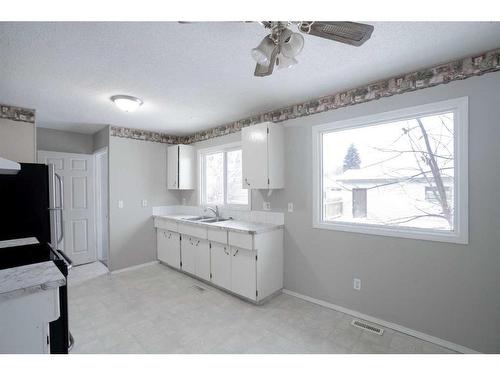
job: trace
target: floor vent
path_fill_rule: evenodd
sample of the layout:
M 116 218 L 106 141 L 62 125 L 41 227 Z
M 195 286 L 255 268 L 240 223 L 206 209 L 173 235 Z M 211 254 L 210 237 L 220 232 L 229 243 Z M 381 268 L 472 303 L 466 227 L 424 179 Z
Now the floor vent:
M 192 288 L 202 293 L 206 291 L 206 289 L 198 285 L 193 285 Z
M 370 323 L 365 322 L 355 319 L 354 318 L 350 324 L 358 328 L 374 333 L 378 335 L 383 335 L 384 329 L 375 326 L 370 324 Z

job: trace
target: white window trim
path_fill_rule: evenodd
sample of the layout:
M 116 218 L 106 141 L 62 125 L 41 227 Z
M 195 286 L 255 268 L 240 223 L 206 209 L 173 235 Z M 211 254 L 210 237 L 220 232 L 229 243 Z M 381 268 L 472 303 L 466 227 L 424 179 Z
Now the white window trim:
M 334 230 L 395 237 L 465 244 L 468 243 L 468 113 L 468 96 L 454 99 L 387 112 L 314 126 L 312 130 L 313 152 L 312 158 L 313 168 L 313 228 Z M 362 127 L 439 113 L 453 112 L 456 126 L 454 143 L 455 155 L 455 175 L 454 188 L 455 192 L 454 209 L 454 231 L 441 233 L 435 230 L 412 228 L 400 228 L 371 224 L 357 224 L 345 222 L 324 222 L 321 217 L 322 191 L 322 156 L 321 134 L 325 132 L 351 128 Z
M 204 200 L 204 183 L 205 185 L 204 176 L 204 156 L 208 154 L 225 151 L 225 152 L 230 151 L 236 149 L 241 149 L 243 143 L 239 142 L 233 142 L 231 143 L 227 143 L 222 145 L 199 149 L 197 153 L 198 163 L 198 192 L 199 190 L 198 199 L 200 205 L 205 206 L 209 206 Z M 248 190 L 248 205 L 234 204 L 223 204 L 217 205 L 221 208 L 224 208 L 234 210 L 240 210 L 245 211 L 250 210 L 251 206 L 251 190 Z M 227 166 L 225 165 L 224 168 L 224 180 L 226 181 Z M 225 164 L 227 163 L 226 157 L 225 159 Z

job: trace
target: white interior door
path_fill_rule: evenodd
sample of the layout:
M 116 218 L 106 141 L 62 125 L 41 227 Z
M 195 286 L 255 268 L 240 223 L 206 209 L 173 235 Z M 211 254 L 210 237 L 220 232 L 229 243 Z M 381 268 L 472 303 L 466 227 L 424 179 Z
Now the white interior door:
M 64 189 L 63 230 L 64 237 L 62 249 L 73 261 L 75 265 L 96 261 L 95 221 L 94 190 L 94 155 L 66 153 L 47 151 L 38 151 L 38 161 L 42 163 L 55 165 L 55 171 L 62 177 Z

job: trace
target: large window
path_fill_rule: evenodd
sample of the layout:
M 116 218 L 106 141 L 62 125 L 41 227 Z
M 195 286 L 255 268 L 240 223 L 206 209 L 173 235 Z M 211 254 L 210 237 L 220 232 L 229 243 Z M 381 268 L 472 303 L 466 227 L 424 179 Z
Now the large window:
M 314 226 L 320 228 L 413 238 L 466 243 L 467 239 L 467 99 L 464 98 L 314 127 L 313 131 L 314 149 Z
M 200 151 L 200 200 L 202 204 L 207 205 L 238 206 L 244 208 L 249 207 L 249 197 L 248 190 L 242 188 L 242 151 L 239 145 L 232 144 L 219 148 L 209 149 Z

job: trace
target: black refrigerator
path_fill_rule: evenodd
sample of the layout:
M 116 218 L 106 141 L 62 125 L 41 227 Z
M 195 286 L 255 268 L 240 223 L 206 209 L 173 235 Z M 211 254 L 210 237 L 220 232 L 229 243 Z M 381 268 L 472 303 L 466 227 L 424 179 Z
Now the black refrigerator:
M 56 175 L 51 167 L 42 164 L 26 163 L 21 163 L 21 170 L 16 174 L 0 175 L 0 241 L 34 237 L 38 240 L 39 244 L 0 248 L 0 269 L 3 269 L 52 260 L 66 278 L 71 267 L 71 260 L 56 246 L 63 239 L 58 237 L 57 232 L 50 225 L 55 226 L 57 222 L 56 214 L 61 212 L 59 225 L 62 225 L 62 207 L 54 205 L 56 186 Z M 54 354 L 67 354 L 72 344 L 72 339 L 68 325 L 68 289 L 66 284 L 59 289 L 60 303 L 60 316 L 58 320 L 50 323 L 49 333 L 50 337 L 50 351 Z

